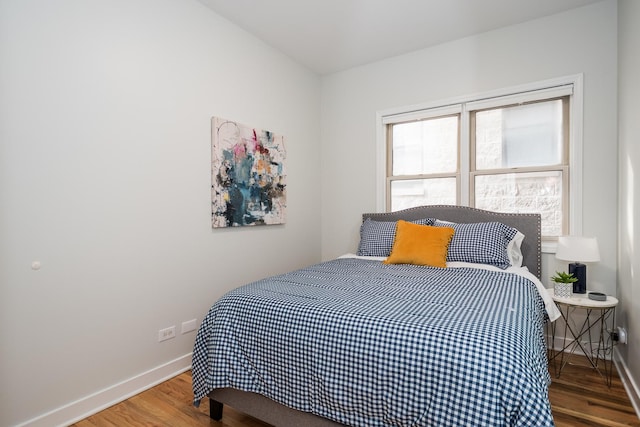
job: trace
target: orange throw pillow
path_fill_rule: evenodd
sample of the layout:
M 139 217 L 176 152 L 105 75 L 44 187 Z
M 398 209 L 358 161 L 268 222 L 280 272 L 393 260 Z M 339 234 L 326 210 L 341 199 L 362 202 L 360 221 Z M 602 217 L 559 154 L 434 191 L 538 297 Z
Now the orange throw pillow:
M 401 220 L 400 219 L 397 223 L 396 235 L 390 255 L 384 262 L 386 264 L 410 264 L 445 268 L 449 244 L 455 231 L 452 227 L 436 227 L 416 224 Z

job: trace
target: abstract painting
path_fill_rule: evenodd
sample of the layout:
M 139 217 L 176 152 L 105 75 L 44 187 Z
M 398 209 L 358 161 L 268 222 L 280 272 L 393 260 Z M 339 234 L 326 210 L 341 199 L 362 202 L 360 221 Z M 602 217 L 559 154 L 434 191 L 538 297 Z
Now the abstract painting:
M 283 137 L 276 135 L 269 131 L 261 130 L 217 117 L 212 117 L 212 228 L 281 224 L 285 222 L 286 198 L 286 177 L 284 163 L 286 155 Z

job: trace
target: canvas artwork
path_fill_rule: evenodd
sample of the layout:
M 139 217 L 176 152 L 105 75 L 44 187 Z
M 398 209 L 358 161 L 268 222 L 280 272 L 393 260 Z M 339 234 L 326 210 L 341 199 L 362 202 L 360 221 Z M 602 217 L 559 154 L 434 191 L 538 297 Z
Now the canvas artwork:
M 264 130 L 260 130 L 218 117 L 212 117 L 212 228 L 281 224 L 285 222 L 286 198 L 286 177 L 284 163 L 286 155 L 283 137 Z

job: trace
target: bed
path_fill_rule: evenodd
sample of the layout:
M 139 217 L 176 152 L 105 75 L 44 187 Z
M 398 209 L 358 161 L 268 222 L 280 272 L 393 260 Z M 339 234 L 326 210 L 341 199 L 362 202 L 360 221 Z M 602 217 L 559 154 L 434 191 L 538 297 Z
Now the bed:
M 213 305 L 200 326 L 194 347 L 192 370 L 195 405 L 208 396 L 212 419 L 221 420 L 224 404 L 275 426 L 440 426 L 485 425 L 495 426 L 554 425 L 548 398 L 548 377 L 544 325 L 560 316 L 540 282 L 541 266 L 540 216 L 536 214 L 505 214 L 458 206 L 425 206 L 396 212 L 363 214 L 358 253 L 252 283 L 229 292 Z

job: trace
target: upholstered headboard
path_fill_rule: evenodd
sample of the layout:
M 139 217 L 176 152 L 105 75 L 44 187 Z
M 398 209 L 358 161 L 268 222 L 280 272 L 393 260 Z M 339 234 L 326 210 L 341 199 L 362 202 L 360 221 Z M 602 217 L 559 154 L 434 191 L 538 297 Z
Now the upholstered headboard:
M 459 223 L 499 222 L 518 229 L 525 237 L 521 246 L 523 257 L 523 263 L 535 277 L 541 278 L 541 214 L 517 213 L 502 213 L 461 206 L 445 205 L 433 205 L 417 207 L 388 213 L 366 213 L 362 215 L 363 221 L 367 218 L 377 221 L 396 221 L 400 219 L 409 221 L 424 218 L 436 218 L 441 220 Z

